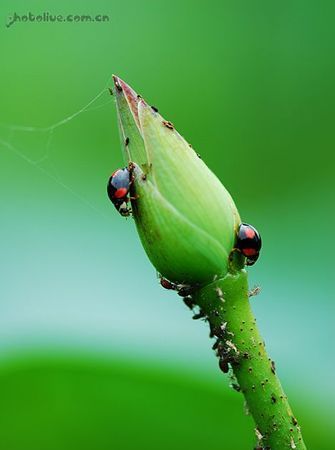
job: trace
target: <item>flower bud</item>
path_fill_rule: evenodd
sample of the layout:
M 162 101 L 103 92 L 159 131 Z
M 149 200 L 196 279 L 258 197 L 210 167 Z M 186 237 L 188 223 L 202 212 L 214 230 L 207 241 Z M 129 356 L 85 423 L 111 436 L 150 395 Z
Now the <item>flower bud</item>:
M 131 187 L 133 215 L 142 244 L 151 261 L 159 273 L 172 282 L 195 285 L 211 281 L 216 277 L 225 277 L 229 267 L 229 256 L 235 244 L 237 228 L 241 222 L 236 206 L 227 190 L 170 122 L 166 121 L 158 112 L 156 108 L 150 106 L 118 77 L 114 76 L 115 92 L 121 137 L 123 141 L 127 160 L 133 163 L 134 182 Z

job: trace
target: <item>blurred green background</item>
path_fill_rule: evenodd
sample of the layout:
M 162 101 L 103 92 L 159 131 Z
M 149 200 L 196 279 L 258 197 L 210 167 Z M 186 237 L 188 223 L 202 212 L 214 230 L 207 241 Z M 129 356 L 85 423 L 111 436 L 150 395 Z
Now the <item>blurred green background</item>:
M 255 225 L 262 233 L 264 247 L 259 263 L 250 269 L 251 286 L 259 283 L 263 292 L 252 301 L 258 322 L 294 410 L 301 423 L 308 449 L 335 449 L 335 433 L 331 418 L 335 398 L 333 384 L 334 362 L 333 242 L 330 229 L 334 219 L 334 81 L 335 71 L 333 27 L 335 3 L 294 1 L 140 1 L 50 2 L 1 1 L 0 166 L 1 230 L 0 335 L 0 450 L 98 449 L 202 449 L 210 447 L 241 450 L 253 448 L 253 421 L 243 413 L 243 397 L 230 389 L 228 378 L 219 373 L 205 324 L 192 321 L 190 314 L 177 296 L 162 290 L 140 244 L 132 221 L 122 219 L 106 198 L 105 187 L 111 171 L 123 164 L 113 101 L 106 90 L 112 73 L 117 73 L 160 110 L 191 143 L 232 194 L 244 220 Z M 8 15 L 32 13 L 109 15 L 108 23 L 16 23 L 7 29 Z

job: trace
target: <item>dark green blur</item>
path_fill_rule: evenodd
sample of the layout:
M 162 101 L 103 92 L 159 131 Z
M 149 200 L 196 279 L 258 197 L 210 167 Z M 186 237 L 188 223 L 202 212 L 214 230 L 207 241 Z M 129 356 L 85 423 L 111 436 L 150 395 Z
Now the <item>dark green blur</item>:
M 161 449 L 191 449 L 220 448 L 249 449 L 254 438 L 252 420 L 243 411 L 242 395 L 229 391 L 218 384 L 211 385 L 189 373 L 186 376 L 162 367 L 151 367 L 142 363 L 135 364 L 119 360 L 111 362 L 90 357 L 31 356 L 8 362 L 1 367 L 0 384 L 1 405 L 0 418 L 0 435 L 1 449 L 12 450 L 52 450 L 131 449 L 135 448 L 148 450 Z M 305 425 L 305 434 L 311 448 L 322 450 L 330 449 L 329 441 L 335 437 L 333 430 L 329 430 L 319 417 L 314 418 L 296 401 L 297 410 Z

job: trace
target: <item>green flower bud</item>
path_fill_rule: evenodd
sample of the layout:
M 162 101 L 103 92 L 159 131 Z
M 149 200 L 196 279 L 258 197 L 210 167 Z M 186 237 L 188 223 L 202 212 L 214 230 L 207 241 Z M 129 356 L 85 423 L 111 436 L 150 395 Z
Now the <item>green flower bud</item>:
M 121 137 L 123 141 L 127 160 L 133 163 L 134 182 L 131 187 L 133 214 L 141 241 L 149 258 L 159 273 L 174 283 L 201 284 L 226 275 L 229 267 L 229 256 L 234 246 L 237 228 L 241 221 L 236 207 L 229 193 L 214 174 L 209 169 L 185 140 L 174 128 L 170 122 L 165 121 L 155 108 L 151 107 L 126 84 L 114 75 L 115 92 Z

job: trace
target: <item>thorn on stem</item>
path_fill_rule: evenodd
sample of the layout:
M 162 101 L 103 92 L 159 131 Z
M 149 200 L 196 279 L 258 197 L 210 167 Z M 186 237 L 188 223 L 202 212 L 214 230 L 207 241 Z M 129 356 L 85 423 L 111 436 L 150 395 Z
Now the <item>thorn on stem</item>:
M 258 428 L 256 426 L 255 430 L 255 434 L 258 441 L 261 441 L 263 438 L 263 436 Z
M 292 450 L 296 449 L 296 445 L 294 441 L 293 437 L 291 437 L 290 444 L 290 446 Z
M 249 297 L 257 296 L 260 292 L 261 290 L 260 286 L 256 286 L 250 290 L 248 294 Z

